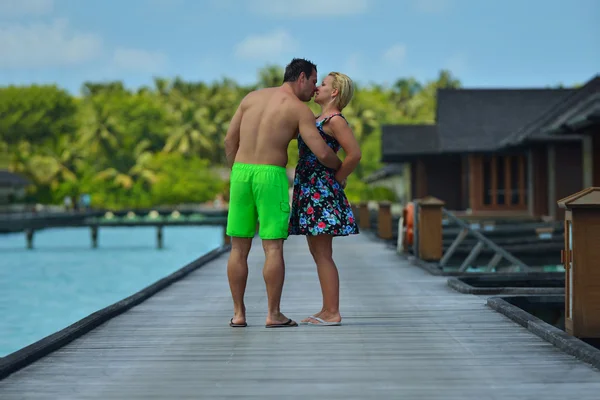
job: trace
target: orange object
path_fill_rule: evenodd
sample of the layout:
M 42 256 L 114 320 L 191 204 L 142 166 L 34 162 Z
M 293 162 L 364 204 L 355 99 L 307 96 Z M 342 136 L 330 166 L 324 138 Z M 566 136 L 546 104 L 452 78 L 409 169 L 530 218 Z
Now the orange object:
M 403 209 L 403 246 L 405 249 L 413 245 L 414 227 L 414 205 L 411 201 Z

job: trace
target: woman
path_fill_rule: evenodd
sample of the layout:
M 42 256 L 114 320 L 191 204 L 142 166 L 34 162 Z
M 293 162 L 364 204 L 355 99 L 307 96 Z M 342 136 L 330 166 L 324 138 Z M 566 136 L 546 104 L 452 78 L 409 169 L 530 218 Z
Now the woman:
M 360 233 L 344 191 L 345 181 L 359 163 L 361 156 L 361 151 L 351 129 L 341 112 L 349 103 L 353 95 L 353 83 L 349 77 L 341 73 L 331 72 L 317 89 L 314 100 L 321 108 L 321 113 L 316 119 L 316 125 L 327 144 L 336 152 L 342 147 L 346 155 L 340 169 L 336 172 L 322 165 L 298 135 L 299 160 L 295 172 L 289 231 L 289 235 L 305 235 L 311 253 L 316 264 L 323 297 L 323 305 L 321 311 L 305 319 L 303 323 L 326 326 L 340 325 L 342 320 L 339 309 L 339 275 L 332 256 L 332 241 L 333 237 Z

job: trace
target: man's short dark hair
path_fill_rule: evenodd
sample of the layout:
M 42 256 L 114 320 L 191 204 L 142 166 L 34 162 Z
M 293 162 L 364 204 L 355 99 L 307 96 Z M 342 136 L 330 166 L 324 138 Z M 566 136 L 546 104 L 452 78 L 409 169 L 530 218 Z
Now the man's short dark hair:
M 316 65 L 310 61 L 305 59 L 295 58 L 286 66 L 283 81 L 286 82 L 295 82 L 299 77 L 303 71 L 307 79 L 312 75 L 313 70 L 317 71 Z

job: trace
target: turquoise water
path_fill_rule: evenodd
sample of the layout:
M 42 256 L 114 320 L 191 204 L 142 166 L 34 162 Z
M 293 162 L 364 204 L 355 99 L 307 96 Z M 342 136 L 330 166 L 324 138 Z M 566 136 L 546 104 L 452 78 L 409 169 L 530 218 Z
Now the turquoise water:
M 125 228 L 100 228 L 98 236 L 98 249 L 92 249 L 89 228 L 49 229 L 35 233 L 33 250 L 25 250 L 25 235 L 21 233 L 0 235 L 0 358 L 18 350 L 140 290 L 166 276 L 213 249 L 221 245 L 223 233 L 221 227 L 166 227 L 163 231 L 164 249 L 156 249 L 156 228 L 146 227 Z

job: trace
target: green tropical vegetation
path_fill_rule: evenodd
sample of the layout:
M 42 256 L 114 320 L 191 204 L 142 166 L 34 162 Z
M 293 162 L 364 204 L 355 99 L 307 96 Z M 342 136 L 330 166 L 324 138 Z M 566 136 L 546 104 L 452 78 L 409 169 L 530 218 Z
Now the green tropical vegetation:
M 261 87 L 278 86 L 282 80 L 283 70 L 280 66 L 267 66 L 258 72 L 257 84 L 243 87 L 229 78 L 210 83 L 185 81 L 180 78 L 171 79 L 155 78 L 153 86 L 129 89 L 120 82 L 87 82 L 82 85 L 81 94 L 77 97 L 54 85 L 40 85 L 0 87 L 0 162 L 0 166 L 25 175 L 33 182 L 26 200 L 45 204 L 60 203 L 66 195 L 91 194 L 92 206 L 112 208 L 141 207 L 211 201 L 219 192 L 227 197 L 228 184 L 222 177 L 226 169 L 223 141 L 229 122 L 239 102 L 250 91 Z M 344 112 L 350 123 L 363 151 L 363 157 L 357 170 L 348 180 L 347 193 L 351 201 L 390 197 L 390 192 L 365 185 L 361 179 L 380 168 L 381 140 L 381 125 L 393 123 L 434 123 L 436 88 L 459 87 L 461 83 L 448 71 L 440 71 L 438 78 L 429 82 L 419 82 L 412 78 L 400 79 L 388 86 L 373 84 L 356 89 L 354 99 Z M 297 163 L 297 144 L 294 140 L 289 147 L 289 168 Z M 310 106 L 316 113 L 319 107 L 310 102 Z

